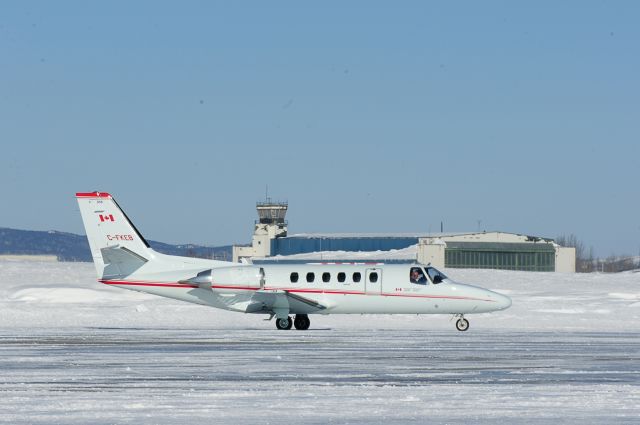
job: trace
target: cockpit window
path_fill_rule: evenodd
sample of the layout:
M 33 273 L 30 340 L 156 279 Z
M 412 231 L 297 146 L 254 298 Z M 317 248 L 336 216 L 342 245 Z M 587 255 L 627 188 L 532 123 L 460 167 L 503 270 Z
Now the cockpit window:
M 416 284 L 420 284 L 425 285 L 427 284 L 427 280 L 421 267 L 412 267 L 409 274 L 410 282 Z
M 443 273 L 433 267 L 426 267 L 426 270 L 429 277 L 431 281 L 435 284 L 441 283 L 444 279 L 447 279 L 447 276 Z

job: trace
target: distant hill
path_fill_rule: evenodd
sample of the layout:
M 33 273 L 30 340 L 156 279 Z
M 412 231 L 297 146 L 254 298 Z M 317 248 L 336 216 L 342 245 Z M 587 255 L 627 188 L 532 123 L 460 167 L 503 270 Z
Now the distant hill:
M 0 228 L 0 255 L 56 255 L 59 261 L 77 261 L 92 262 L 87 236 L 55 231 L 33 231 L 4 228 Z M 190 244 L 182 245 L 174 245 L 148 240 L 149 243 L 154 250 L 165 254 L 204 258 L 212 258 L 231 261 L 232 251 L 231 246 L 209 247 Z

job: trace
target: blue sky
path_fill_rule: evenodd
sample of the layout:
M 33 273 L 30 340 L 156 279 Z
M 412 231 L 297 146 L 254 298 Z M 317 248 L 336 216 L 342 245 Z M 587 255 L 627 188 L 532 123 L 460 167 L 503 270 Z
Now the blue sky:
M 176 243 L 191 242 L 216 245 L 250 241 L 256 201 L 264 198 L 266 184 L 272 198 L 289 200 L 290 232 L 437 232 L 442 220 L 446 231 L 487 229 L 549 236 L 572 232 L 602 255 L 640 252 L 640 12 L 639 2 L 330 2 L 17 2 L 0 2 L 0 227 L 84 232 L 73 194 L 78 191 L 102 190 L 113 194 L 147 238 Z

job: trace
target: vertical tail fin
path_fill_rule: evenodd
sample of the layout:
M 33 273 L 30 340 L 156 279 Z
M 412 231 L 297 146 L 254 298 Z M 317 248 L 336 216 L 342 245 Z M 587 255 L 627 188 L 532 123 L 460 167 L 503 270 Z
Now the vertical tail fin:
M 102 279 L 122 278 L 134 275 L 140 277 L 144 275 L 148 278 L 149 274 L 172 272 L 188 269 L 190 274 L 195 270 L 206 268 L 230 266 L 228 262 L 161 254 L 153 250 L 110 194 L 102 192 L 93 192 L 89 193 L 75 193 L 77 198 L 98 277 Z
M 93 192 L 89 193 L 75 193 L 77 198 L 95 266 L 99 277 L 104 277 L 110 275 L 126 275 L 130 274 L 145 263 L 153 258 L 155 253 L 144 238 L 129 219 L 110 194 L 102 192 Z

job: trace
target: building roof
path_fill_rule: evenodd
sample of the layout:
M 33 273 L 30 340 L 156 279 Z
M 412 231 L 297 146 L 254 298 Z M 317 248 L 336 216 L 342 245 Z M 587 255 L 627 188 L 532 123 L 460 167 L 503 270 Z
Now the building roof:
M 399 233 L 302 233 L 292 234 L 286 237 L 289 238 L 330 239 L 353 238 L 441 238 L 481 234 L 483 235 L 493 233 L 514 235 L 543 240 L 552 240 L 548 238 L 533 236 L 517 233 L 498 231 L 475 231 L 473 232 L 447 232 Z
M 471 232 L 449 233 L 431 233 L 426 232 L 422 233 L 300 233 L 287 236 L 287 238 L 325 238 L 329 239 L 352 238 L 410 238 L 433 237 L 437 237 L 458 236 L 474 234 L 483 232 Z

